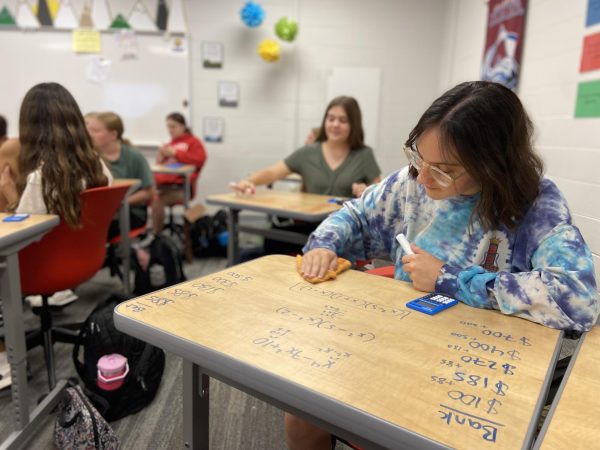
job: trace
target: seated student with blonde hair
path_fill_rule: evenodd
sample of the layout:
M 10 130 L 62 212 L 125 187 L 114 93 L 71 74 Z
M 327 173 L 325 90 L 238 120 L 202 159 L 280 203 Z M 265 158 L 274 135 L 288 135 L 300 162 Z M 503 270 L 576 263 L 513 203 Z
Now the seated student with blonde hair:
M 79 227 L 81 210 L 80 195 L 82 190 L 109 185 L 112 181 L 112 175 L 93 146 L 85 127 L 84 119 L 74 98 L 64 87 L 56 83 L 41 83 L 30 89 L 24 98 L 20 110 L 18 139 L 10 139 L 0 147 L 0 211 L 34 214 L 57 214 L 72 228 Z M 49 298 L 49 304 L 64 304 L 77 298 L 72 291 L 62 291 Z
M 141 181 L 139 188 L 127 198 L 130 206 L 130 225 L 132 229 L 144 226 L 147 221 L 147 206 L 153 198 L 155 192 L 154 185 L 154 179 L 149 165 L 145 157 L 132 146 L 131 142 L 123 137 L 124 127 L 120 116 L 112 112 L 86 113 L 86 127 L 97 150 L 110 164 L 110 170 L 115 178 L 133 178 Z M 109 239 L 119 234 L 119 220 L 113 220 L 109 230 Z

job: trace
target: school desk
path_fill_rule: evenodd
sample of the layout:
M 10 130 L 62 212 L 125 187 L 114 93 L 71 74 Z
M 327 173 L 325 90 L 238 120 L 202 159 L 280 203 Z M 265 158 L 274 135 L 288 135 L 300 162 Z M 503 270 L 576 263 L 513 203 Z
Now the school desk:
M 432 317 L 406 308 L 406 302 L 421 295 L 406 283 L 353 270 L 341 274 L 336 280 L 312 286 L 296 274 L 294 257 L 271 255 L 125 302 L 115 309 L 115 324 L 120 330 L 184 357 L 184 428 L 186 447 L 208 450 L 208 376 L 217 378 L 239 389 L 307 419 L 340 436 L 369 449 L 398 448 L 521 449 L 530 446 L 562 340 L 562 332 L 492 310 L 474 309 L 461 303 Z
M 13 433 L 0 445 L 0 449 L 19 448 L 51 409 L 58 401 L 57 395 L 61 392 L 65 385 L 64 381 L 58 383 L 54 390 L 36 407 L 30 417 L 26 372 L 26 346 L 18 257 L 18 252 L 26 246 L 39 239 L 50 230 L 59 224 L 59 217 L 55 215 L 33 215 L 21 222 L 5 222 L 1 221 L 10 214 L 0 213 L 0 297 L 2 301 L 2 310 L 4 317 L 4 330 L 7 355 L 11 368 L 12 383 L 11 387 L 15 421 Z
M 331 213 L 341 208 L 339 204 L 330 202 L 331 196 L 294 192 L 288 192 L 270 190 L 266 191 L 259 191 L 251 196 L 244 197 L 231 193 L 207 196 L 207 203 L 228 208 L 228 264 L 233 266 L 239 259 L 239 233 L 244 232 L 256 234 L 277 240 L 302 245 L 307 241 L 307 235 L 278 229 L 243 226 L 239 224 L 239 211 L 245 210 L 264 213 L 270 216 L 274 215 L 286 218 L 301 220 L 308 222 L 320 222 Z
M 184 198 L 183 205 L 186 210 L 188 208 L 192 193 L 191 188 L 190 177 L 192 173 L 196 170 L 195 166 L 191 165 L 182 165 L 176 164 L 176 166 L 172 166 L 168 164 L 165 165 L 161 164 L 150 164 L 151 171 L 155 174 L 172 174 L 179 175 L 183 176 L 184 180 L 183 191 L 184 189 Z
M 118 212 L 119 216 L 119 231 L 121 239 L 119 247 L 123 264 L 123 272 L 124 278 L 123 280 L 125 293 L 130 295 L 131 291 L 130 271 L 131 269 L 131 240 L 129 236 L 129 233 L 131 229 L 130 222 L 130 211 L 128 198 L 141 185 L 141 180 L 132 178 L 113 179 L 113 185 L 128 185 L 130 186 L 124 197 Z
M 566 373 L 559 388 L 535 445 L 535 449 L 579 449 L 586 450 L 600 447 L 599 439 L 600 423 L 600 327 L 597 326 L 590 331 L 583 335 L 573 355 Z

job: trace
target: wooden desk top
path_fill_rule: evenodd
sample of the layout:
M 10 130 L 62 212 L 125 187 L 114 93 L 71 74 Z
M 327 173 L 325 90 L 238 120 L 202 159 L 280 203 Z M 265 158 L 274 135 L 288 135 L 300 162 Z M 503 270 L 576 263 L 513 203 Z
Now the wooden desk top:
M 122 303 L 115 309 L 115 323 L 119 329 L 176 353 L 198 364 L 209 374 L 235 383 L 360 435 L 385 447 L 395 447 L 416 438 L 408 430 L 449 446 L 464 449 L 498 448 L 517 449 L 529 444 L 529 425 L 541 408 L 540 394 L 544 383 L 548 383 L 548 369 L 558 356 L 561 332 L 493 311 L 476 309 L 460 304 L 432 317 L 404 307 L 407 301 L 423 295 L 405 283 L 356 271 L 342 273 L 337 280 L 317 285 L 308 284 L 295 272 L 295 259 L 289 256 L 271 255 Z
M 0 248 L 4 249 L 14 244 L 42 234 L 59 224 L 59 217 L 56 215 L 32 215 L 26 219 L 20 222 L 3 222 L 2 219 L 13 214 L 5 213 L 0 213 Z
M 120 185 L 137 186 L 141 184 L 141 180 L 136 178 L 115 178 L 113 181 L 113 185 Z
M 565 376 L 566 382 L 557 395 L 547 418 L 540 436 L 541 449 L 579 449 L 586 450 L 598 447 L 600 416 L 600 345 L 600 327 L 596 326 L 583 337 L 572 360 L 572 366 Z
M 183 165 L 179 167 L 168 167 L 168 165 L 158 164 L 151 164 L 150 167 L 152 172 L 155 173 L 174 174 L 178 174 L 185 175 L 193 173 L 195 170 L 195 165 Z
M 259 191 L 254 195 L 246 197 L 237 196 L 235 193 L 231 193 L 208 196 L 206 199 L 207 203 L 229 207 L 235 209 L 240 209 L 261 212 L 310 221 L 320 221 L 326 217 L 331 213 L 340 209 L 341 205 L 327 202 L 333 197 L 331 196 L 294 192 L 289 192 L 270 190 Z

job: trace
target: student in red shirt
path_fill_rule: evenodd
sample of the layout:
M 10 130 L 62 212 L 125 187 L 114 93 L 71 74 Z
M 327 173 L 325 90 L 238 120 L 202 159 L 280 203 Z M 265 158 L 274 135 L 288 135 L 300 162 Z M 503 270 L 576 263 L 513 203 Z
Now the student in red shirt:
M 169 143 L 160 147 L 156 162 L 162 164 L 180 163 L 193 165 L 197 168 L 190 178 L 193 196 L 197 178 L 207 158 L 206 152 L 201 141 L 191 133 L 182 114 L 178 113 L 172 113 L 167 116 L 167 127 L 172 139 Z M 165 215 L 164 207 L 176 204 L 184 200 L 184 193 L 183 189 L 184 177 L 179 175 L 167 174 L 154 174 L 155 179 L 158 190 L 158 194 L 152 204 L 152 220 L 154 235 L 160 234 L 164 226 Z

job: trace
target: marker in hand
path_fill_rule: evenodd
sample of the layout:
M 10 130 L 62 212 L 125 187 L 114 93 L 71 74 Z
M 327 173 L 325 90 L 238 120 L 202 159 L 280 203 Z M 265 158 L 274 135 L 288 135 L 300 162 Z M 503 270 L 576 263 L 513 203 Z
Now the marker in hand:
M 396 237 L 396 239 L 400 245 L 406 255 L 413 255 L 414 253 L 412 250 L 409 242 L 403 233 L 399 233 Z

